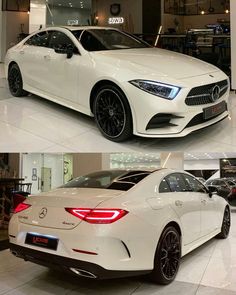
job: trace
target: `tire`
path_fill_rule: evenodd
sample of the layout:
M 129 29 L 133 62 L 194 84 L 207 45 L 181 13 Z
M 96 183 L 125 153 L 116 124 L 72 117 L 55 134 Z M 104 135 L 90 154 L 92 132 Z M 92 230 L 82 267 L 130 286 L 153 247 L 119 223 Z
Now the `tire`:
M 228 206 L 225 209 L 222 223 L 221 230 L 221 231 L 216 237 L 220 239 L 226 239 L 228 237 L 230 229 L 231 222 L 230 219 L 230 210 Z
M 181 255 L 181 239 L 180 235 L 177 230 L 172 226 L 168 226 L 163 232 L 159 240 L 157 248 L 155 255 L 154 264 L 154 269 L 151 275 L 151 278 L 153 282 L 164 285 L 170 284 L 175 278 L 179 268 Z
M 112 141 L 117 142 L 121 142 L 126 140 L 131 137 L 133 133 L 132 116 L 131 112 L 130 107 L 126 98 L 122 91 L 118 87 L 111 85 L 105 85 L 99 89 L 96 94 L 93 105 L 93 109 L 96 123 L 99 129 L 103 136 Z
M 8 81 L 9 89 L 12 95 L 16 97 L 20 97 L 28 95 L 28 92 L 23 89 L 23 82 L 21 73 L 19 68 L 17 64 L 12 64 L 14 65 L 10 66 L 8 73 Z

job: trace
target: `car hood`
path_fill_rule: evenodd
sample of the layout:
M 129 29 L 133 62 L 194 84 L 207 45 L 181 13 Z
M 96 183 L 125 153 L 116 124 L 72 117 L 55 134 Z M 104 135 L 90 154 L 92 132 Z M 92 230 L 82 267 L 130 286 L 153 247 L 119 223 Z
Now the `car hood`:
M 218 68 L 212 65 L 195 58 L 182 54 L 162 49 L 156 48 L 143 48 L 139 49 L 114 50 L 110 51 L 102 51 L 93 53 L 94 56 L 99 58 L 101 62 L 101 57 L 113 60 L 112 65 L 130 70 L 143 76 L 148 74 L 152 76 L 157 74 L 163 77 L 169 76 L 175 79 L 182 79 L 191 77 L 204 75 L 215 72 L 220 70 Z

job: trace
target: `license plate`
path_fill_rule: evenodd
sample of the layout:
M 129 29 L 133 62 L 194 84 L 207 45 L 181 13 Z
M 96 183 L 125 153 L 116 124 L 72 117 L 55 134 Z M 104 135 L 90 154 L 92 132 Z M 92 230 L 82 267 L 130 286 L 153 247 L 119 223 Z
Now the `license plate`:
M 56 250 L 58 245 L 58 239 L 56 238 L 51 237 L 42 235 L 38 235 L 29 233 L 27 233 L 25 241 L 25 245 L 26 244 L 32 245 L 49 249 L 54 250 Z
M 203 115 L 205 120 L 209 119 L 210 118 L 214 117 L 222 113 L 227 110 L 227 105 L 225 101 L 222 102 L 216 105 L 206 108 L 203 109 Z

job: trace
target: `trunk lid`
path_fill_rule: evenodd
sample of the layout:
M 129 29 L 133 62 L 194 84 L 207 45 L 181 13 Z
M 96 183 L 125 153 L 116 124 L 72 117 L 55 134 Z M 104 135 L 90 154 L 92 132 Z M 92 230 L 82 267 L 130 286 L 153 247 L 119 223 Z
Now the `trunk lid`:
M 64 229 L 71 229 L 77 226 L 82 220 L 65 211 L 65 207 L 74 208 L 94 208 L 103 202 L 124 193 L 124 191 L 90 188 L 59 188 L 59 189 L 33 196 L 27 199 L 26 203 L 31 205 L 31 207 L 21 212 L 17 213 L 18 218 L 20 222 L 26 224 L 36 226 L 49 228 Z

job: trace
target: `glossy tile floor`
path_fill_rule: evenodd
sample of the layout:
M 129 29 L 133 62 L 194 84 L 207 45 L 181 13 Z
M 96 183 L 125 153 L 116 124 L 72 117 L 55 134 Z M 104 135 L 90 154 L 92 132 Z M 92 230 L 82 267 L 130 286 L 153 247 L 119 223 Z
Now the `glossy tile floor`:
M 236 295 L 236 289 L 236 212 L 232 213 L 232 225 L 230 235 L 227 240 L 221 240 L 213 239 L 190 254 L 183 258 L 176 280 L 171 284 L 167 286 L 161 286 L 150 283 L 146 277 L 140 277 L 102 281 L 87 280 L 73 277 L 68 274 L 53 271 L 41 266 L 36 265 L 29 262 L 25 262 L 17 258 L 10 254 L 9 250 L 0 251 L 0 294 L 22 294 L 34 295 L 41 294 L 65 294 L 69 295 L 82 294 L 105 294 L 109 295 L 118 294 L 129 295 L 133 294 L 138 295 L 176 295 Z
M 16 98 L 12 97 L 8 89 L 6 81 L 4 77 L 3 64 L 0 64 L 0 139 L 0 151 L 17 152 L 38 152 L 42 151 L 47 152 L 71 152 L 69 151 L 84 152 L 88 151 L 93 152 L 126 152 L 137 151 L 156 152 L 161 150 L 170 151 L 201 151 L 205 152 L 207 147 L 207 151 L 232 151 L 236 150 L 236 95 L 232 92 L 230 96 L 230 104 L 231 120 L 225 120 L 218 124 L 192 134 L 184 138 L 168 139 L 147 139 L 134 136 L 132 139 L 124 143 L 114 143 L 105 139 L 97 129 L 92 118 L 86 116 L 53 103 L 34 95 L 21 98 Z

